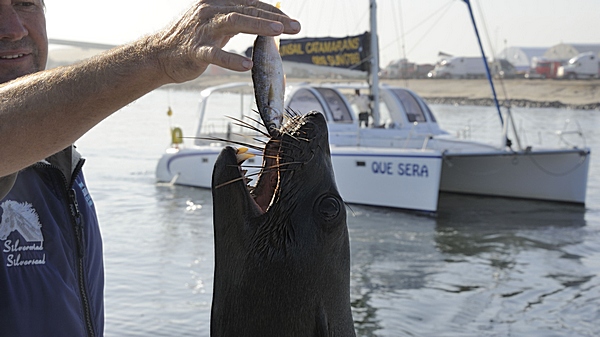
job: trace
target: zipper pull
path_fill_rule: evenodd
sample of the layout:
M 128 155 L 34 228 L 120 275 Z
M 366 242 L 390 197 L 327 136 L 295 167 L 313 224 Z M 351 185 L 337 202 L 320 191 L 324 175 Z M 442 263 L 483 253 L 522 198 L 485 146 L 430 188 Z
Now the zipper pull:
M 70 200 L 70 207 L 71 213 L 75 221 L 74 227 L 77 244 L 77 248 L 79 257 L 83 258 L 85 251 L 84 247 L 83 230 L 83 223 L 79 209 L 75 190 L 71 189 L 69 192 Z
M 70 202 L 71 213 L 78 222 L 80 215 L 77 199 L 76 197 L 76 193 L 74 189 L 71 189 L 69 192 L 71 203 Z

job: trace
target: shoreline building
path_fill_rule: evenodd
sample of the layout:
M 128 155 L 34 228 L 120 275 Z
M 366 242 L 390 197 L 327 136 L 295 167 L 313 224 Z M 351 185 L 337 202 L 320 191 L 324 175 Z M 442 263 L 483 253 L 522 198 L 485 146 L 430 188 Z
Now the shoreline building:
M 582 53 L 588 52 L 592 52 L 599 56 L 600 56 L 600 44 L 583 44 L 565 43 L 561 43 L 550 48 L 544 53 L 543 57 L 547 59 L 554 60 L 559 60 L 566 61 Z
M 500 53 L 496 54 L 496 59 L 504 59 L 508 61 L 520 72 L 529 70 L 533 65 L 533 59 L 535 58 L 539 59 L 543 57 L 546 52 L 551 48 L 548 47 L 508 47 L 503 49 Z

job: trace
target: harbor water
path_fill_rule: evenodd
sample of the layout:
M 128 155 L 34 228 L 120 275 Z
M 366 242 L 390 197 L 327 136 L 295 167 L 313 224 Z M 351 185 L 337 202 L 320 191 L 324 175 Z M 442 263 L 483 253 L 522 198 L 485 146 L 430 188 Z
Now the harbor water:
M 357 336 L 600 336 L 600 169 L 597 151 L 600 147 L 600 113 L 594 110 L 514 109 L 516 127 L 523 131 L 521 141 L 525 144 L 554 146 L 560 144 L 555 130 L 582 128 L 586 138 L 572 137 L 567 141 L 592 147 L 586 206 L 488 197 L 441 194 L 437 215 L 354 205 L 349 205 L 348 220 L 351 248 L 351 298 Z M 82 137 L 76 144 L 87 160 L 84 170 L 99 215 L 104 242 L 106 278 L 105 298 L 106 336 L 209 336 L 213 275 L 212 195 L 209 190 L 155 183 L 154 167 L 170 141 L 169 124 L 181 126 L 186 137 L 194 134 L 198 120 L 198 91 L 157 90 L 122 109 Z M 443 128 L 464 137 L 499 143 L 501 126 L 493 108 L 433 105 L 432 109 Z M 166 113 L 170 105 L 174 113 L 170 121 Z

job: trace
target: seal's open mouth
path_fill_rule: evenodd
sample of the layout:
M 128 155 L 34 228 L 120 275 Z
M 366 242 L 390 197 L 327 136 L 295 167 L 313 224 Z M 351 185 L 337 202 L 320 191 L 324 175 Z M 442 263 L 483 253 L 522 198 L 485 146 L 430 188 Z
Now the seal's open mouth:
M 329 156 L 326 125 L 323 115 L 315 112 L 300 116 L 290 117 L 289 121 L 269 140 L 264 149 L 262 167 L 255 186 L 250 186 L 246 175 L 247 171 L 242 168 L 244 161 L 254 156 L 245 148 L 226 147 L 217 160 L 213 174 L 213 189 L 220 189 L 230 185 L 238 185 L 237 189 L 243 187 L 245 198 L 252 203 L 256 212 L 263 214 L 267 212 L 271 206 L 279 200 L 284 186 L 284 175 L 292 176 L 294 170 L 302 166 L 314 156 L 314 149 L 319 146 L 326 146 Z M 320 141 L 315 141 L 318 137 Z

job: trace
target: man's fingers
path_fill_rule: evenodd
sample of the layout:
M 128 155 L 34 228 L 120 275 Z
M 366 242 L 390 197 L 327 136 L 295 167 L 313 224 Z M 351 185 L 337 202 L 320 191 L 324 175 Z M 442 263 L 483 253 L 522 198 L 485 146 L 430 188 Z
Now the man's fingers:
M 286 15 L 275 7 L 256 0 L 199 0 L 178 21 L 160 33 L 155 35 L 153 40 L 157 47 L 159 62 L 170 82 L 183 82 L 195 78 L 205 71 L 206 67 L 211 64 L 235 71 L 246 71 L 252 68 L 252 60 L 243 56 L 221 50 L 232 37 L 240 33 L 253 35 L 276 36 L 283 33 L 294 34 L 300 32 L 300 24 Z
M 260 9 L 263 10 L 280 14 L 285 15 L 285 13 L 278 8 L 269 4 L 261 2 L 262 1 L 253 1 L 254 3 L 255 4 L 250 6 L 252 6 Z
M 280 14 L 285 15 L 280 9 L 276 7 L 266 3 L 256 0 L 231 0 L 227 1 L 219 0 L 204 0 L 204 3 L 210 4 L 218 6 L 226 6 L 249 7 L 255 7 L 263 10 Z
M 203 13 L 203 16 L 211 21 L 215 29 L 222 29 L 222 33 L 233 35 L 241 33 L 264 35 L 278 35 L 282 33 L 295 34 L 299 32 L 301 27 L 298 21 L 291 19 L 286 15 L 282 13 L 276 13 L 253 6 L 241 6 L 216 6 L 209 9 Z M 273 27 L 279 27 L 279 24 L 283 25 L 283 31 L 279 28 L 273 31 Z M 275 25 L 269 25 L 275 22 Z
M 243 6 L 241 7 L 246 8 L 257 8 L 261 10 L 261 14 L 255 16 L 261 17 L 269 20 L 278 21 L 284 24 L 285 28 L 283 33 L 290 34 L 295 34 L 299 32 L 301 28 L 300 23 L 296 20 L 291 19 L 282 11 L 278 8 L 269 4 L 256 0 L 240 0 L 243 1 L 247 1 L 248 4 L 253 3 L 253 5 Z M 243 12 L 247 15 L 254 16 L 253 13 L 249 13 Z
M 294 34 L 300 31 L 300 25 L 297 21 L 284 17 L 270 15 L 255 9 L 255 11 L 268 18 L 259 17 L 252 15 L 248 15 L 238 12 L 234 12 L 224 15 L 219 15 L 214 18 L 212 23 L 215 30 L 228 35 L 235 35 L 239 33 L 251 34 L 269 36 L 275 36 L 283 33 Z M 239 11 L 252 12 L 252 9 L 245 9 Z
M 200 59 L 204 60 L 204 62 L 218 66 L 235 71 L 241 71 L 239 72 L 250 70 L 252 67 L 252 61 L 246 57 L 233 53 L 226 52 L 216 47 L 203 47 L 198 50 L 198 55 Z

